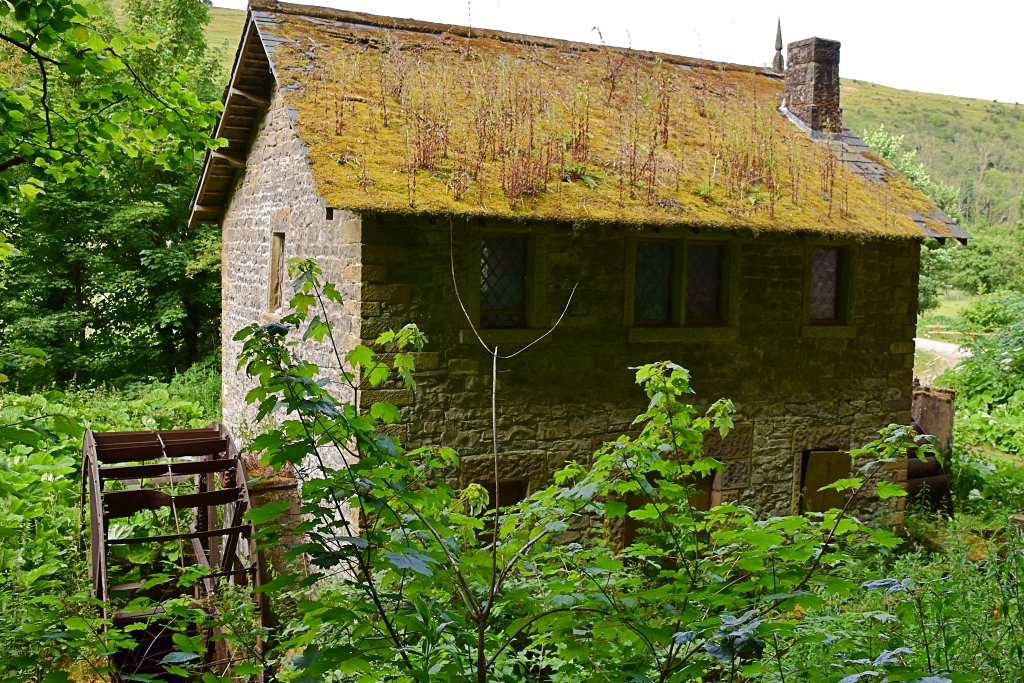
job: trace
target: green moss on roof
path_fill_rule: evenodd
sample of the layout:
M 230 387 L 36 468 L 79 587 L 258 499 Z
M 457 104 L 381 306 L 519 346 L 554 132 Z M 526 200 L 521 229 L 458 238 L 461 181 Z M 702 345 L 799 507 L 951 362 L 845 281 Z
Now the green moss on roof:
M 652 225 L 681 224 L 764 231 L 808 232 L 844 236 L 921 237 L 922 232 L 909 215 L 913 211 L 928 217 L 936 207 L 903 177 L 894 173 L 883 182 L 868 182 L 837 163 L 838 143 L 816 142 L 778 112 L 784 88 L 777 74 L 619 49 L 490 33 L 466 38 L 466 29 L 436 32 L 423 25 L 397 21 L 388 29 L 372 25 L 379 22 L 332 21 L 330 11 L 318 11 L 319 18 L 279 12 L 270 14 L 275 26 L 261 31 L 283 41 L 271 56 L 286 103 L 298 111 L 296 128 L 308 151 L 318 192 L 332 207 L 417 214 L 440 213 Z M 929 220 L 929 226 L 944 234 L 943 224 Z

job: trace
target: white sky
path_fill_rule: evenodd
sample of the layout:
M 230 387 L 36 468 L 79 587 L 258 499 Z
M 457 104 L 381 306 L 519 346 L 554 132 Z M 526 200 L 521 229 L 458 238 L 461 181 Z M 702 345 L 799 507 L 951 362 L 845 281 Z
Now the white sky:
M 750 65 L 770 64 L 773 57 L 776 20 L 781 17 L 784 43 L 815 36 L 842 41 L 840 75 L 899 88 L 1024 104 L 1024 0 L 975 0 L 968 2 L 945 0 L 859 0 L 855 2 L 736 0 L 665 1 L 649 0 L 305 0 L 314 4 L 397 17 L 466 25 L 472 12 L 472 26 L 595 43 L 601 41 L 593 27 L 599 27 L 605 43 Z M 246 0 L 213 0 L 215 6 L 245 9 Z

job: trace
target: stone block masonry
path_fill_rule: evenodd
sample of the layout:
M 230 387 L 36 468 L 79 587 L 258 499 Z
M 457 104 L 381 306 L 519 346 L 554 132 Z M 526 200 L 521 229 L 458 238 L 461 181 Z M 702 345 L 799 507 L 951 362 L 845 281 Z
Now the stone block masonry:
M 908 371 L 913 359 L 913 327 L 904 320 L 916 309 L 917 271 L 906 272 L 919 255 L 917 242 L 886 240 L 841 244 L 851 252 L 850 305 L 842 335 L 804 336 L 805 256 L 810 238 L 772 234 L 758 236 L 700 232 L 699 240 L 721 239 L 737 252 L 738 304 L 736 334 L 651 343 L 632 343 L 624 319 L 633 231 L 610 226 L 576 231 L 570 225 L 538 222 L 516 223 L 474 220 L 452 223 L 459 288 L 473 315 L 474 289 L 479 290 L 481 241 L 485 234 L 527 234 L 535 245 L 536 264 L 546 264 L 546 272 L 532 281 L 542 289 L 532 301 L 542 325 L 530 330 L 483 330 L 484 338 L 511 352 L 541 333 L 562 311 L 574 283 L 580 284 L 563 325 L 535 349 L 500 365 L 498 403 L 501 450 L 510 465 L 507 477 L 526 480 L 531 490 L 548 482 L 554 470 L 569 460 L 589 461 L 595 436 L 626 433 L 647 403 L 629 367 L 660 360 L 672 360 L 691 370 L 696 404 L 702 409 L 718 398 L 732 398 L 738 411 L 732 445 L 709 444 L 709 450 L 726 463 L 726 473 L 717 480 L 713 500 L 735 500 L 756 506 L 763 515 L 790 514 L 799 508 L 802 453 L 806 451 L 856 448 L 877 437 L 877 430 L 893 422 L 909 424 L 911 389 Z M 373 214 L 363 216 L 364 249 L 414 255 L 388 267 L 384 282 L 402 296 L 364 314 L 363 332 L 417 322 L 441 360 L 437 368 L 419 373 L 420 389 L 402 409 L 410 447 L 436 443 L 456 448 L 465 459 L 460 484 L 489 478 L 491 360 L 471 335 L 452 288 L 448 221 Z M 690 231 L 659 230 L 658 238 L 695 239 Z M 895 504 L 883 510 L 892 516 Z
M 243 440 L 251 433 L 253 412 L 245 406 L 245 395 L 252 385 L 236 367 L 241 344 L 232 339 L 239 329 L 255 322 L 263 324 L 279 319 L 285 313 L 292 290 L 286 271 L 283 276 L 282 298 L 285 308 L 272 310 L 269 295 L 271 272 L 271 244 L 274 234 L 283 235 L 285 244 L 280 266 L 286 270 L 289 258 L 316 258 L 325 279 L 337 283 L 346 305 L 327 304 L 338 342 L 347 348 L 359 343 L 361 332 L 361 293 L 363 277 L 374 277 L 374 271 L 361 266 L 361 218 L 350 212 L 337 210 L 329 213 L 322 200 L 316 195 L 306 151 L 293 129 L 287 107 L 278 91 L 252 141 L 245 172 L 239 174 L 222 226 L 222 398 L 224 423 Z M 337 375 L 337 362 L 324 346 L 308 345 L 297 352 L 330 374 Z M 338 455 L 326 452 L 322 454 L 334 466 L 341 465 Z

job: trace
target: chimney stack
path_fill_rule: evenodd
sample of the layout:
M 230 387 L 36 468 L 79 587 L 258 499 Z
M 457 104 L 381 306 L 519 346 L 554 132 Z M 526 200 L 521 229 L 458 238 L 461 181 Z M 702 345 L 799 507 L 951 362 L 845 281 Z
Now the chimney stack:
M 817 131 L 840 132 L 841 121 L 839 67 L 840 42 L 816 37 L 790 43 L 787 47 L 787 68 L 785 74 L 785 101 L 787 110 L 811 129 Z

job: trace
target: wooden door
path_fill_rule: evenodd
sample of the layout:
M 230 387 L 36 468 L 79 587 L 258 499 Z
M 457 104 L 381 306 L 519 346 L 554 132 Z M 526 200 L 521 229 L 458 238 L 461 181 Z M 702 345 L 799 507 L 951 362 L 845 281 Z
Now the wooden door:
M 809 451 L 804 454 L 800 512 L 825 512 L 833 508 L 843 509 L 846 504 L 847 496 L 844 492 L 833 490 L 819 491 L 820 488 L 850 476 L 851 462 L 849 453 L 841 451 Z

